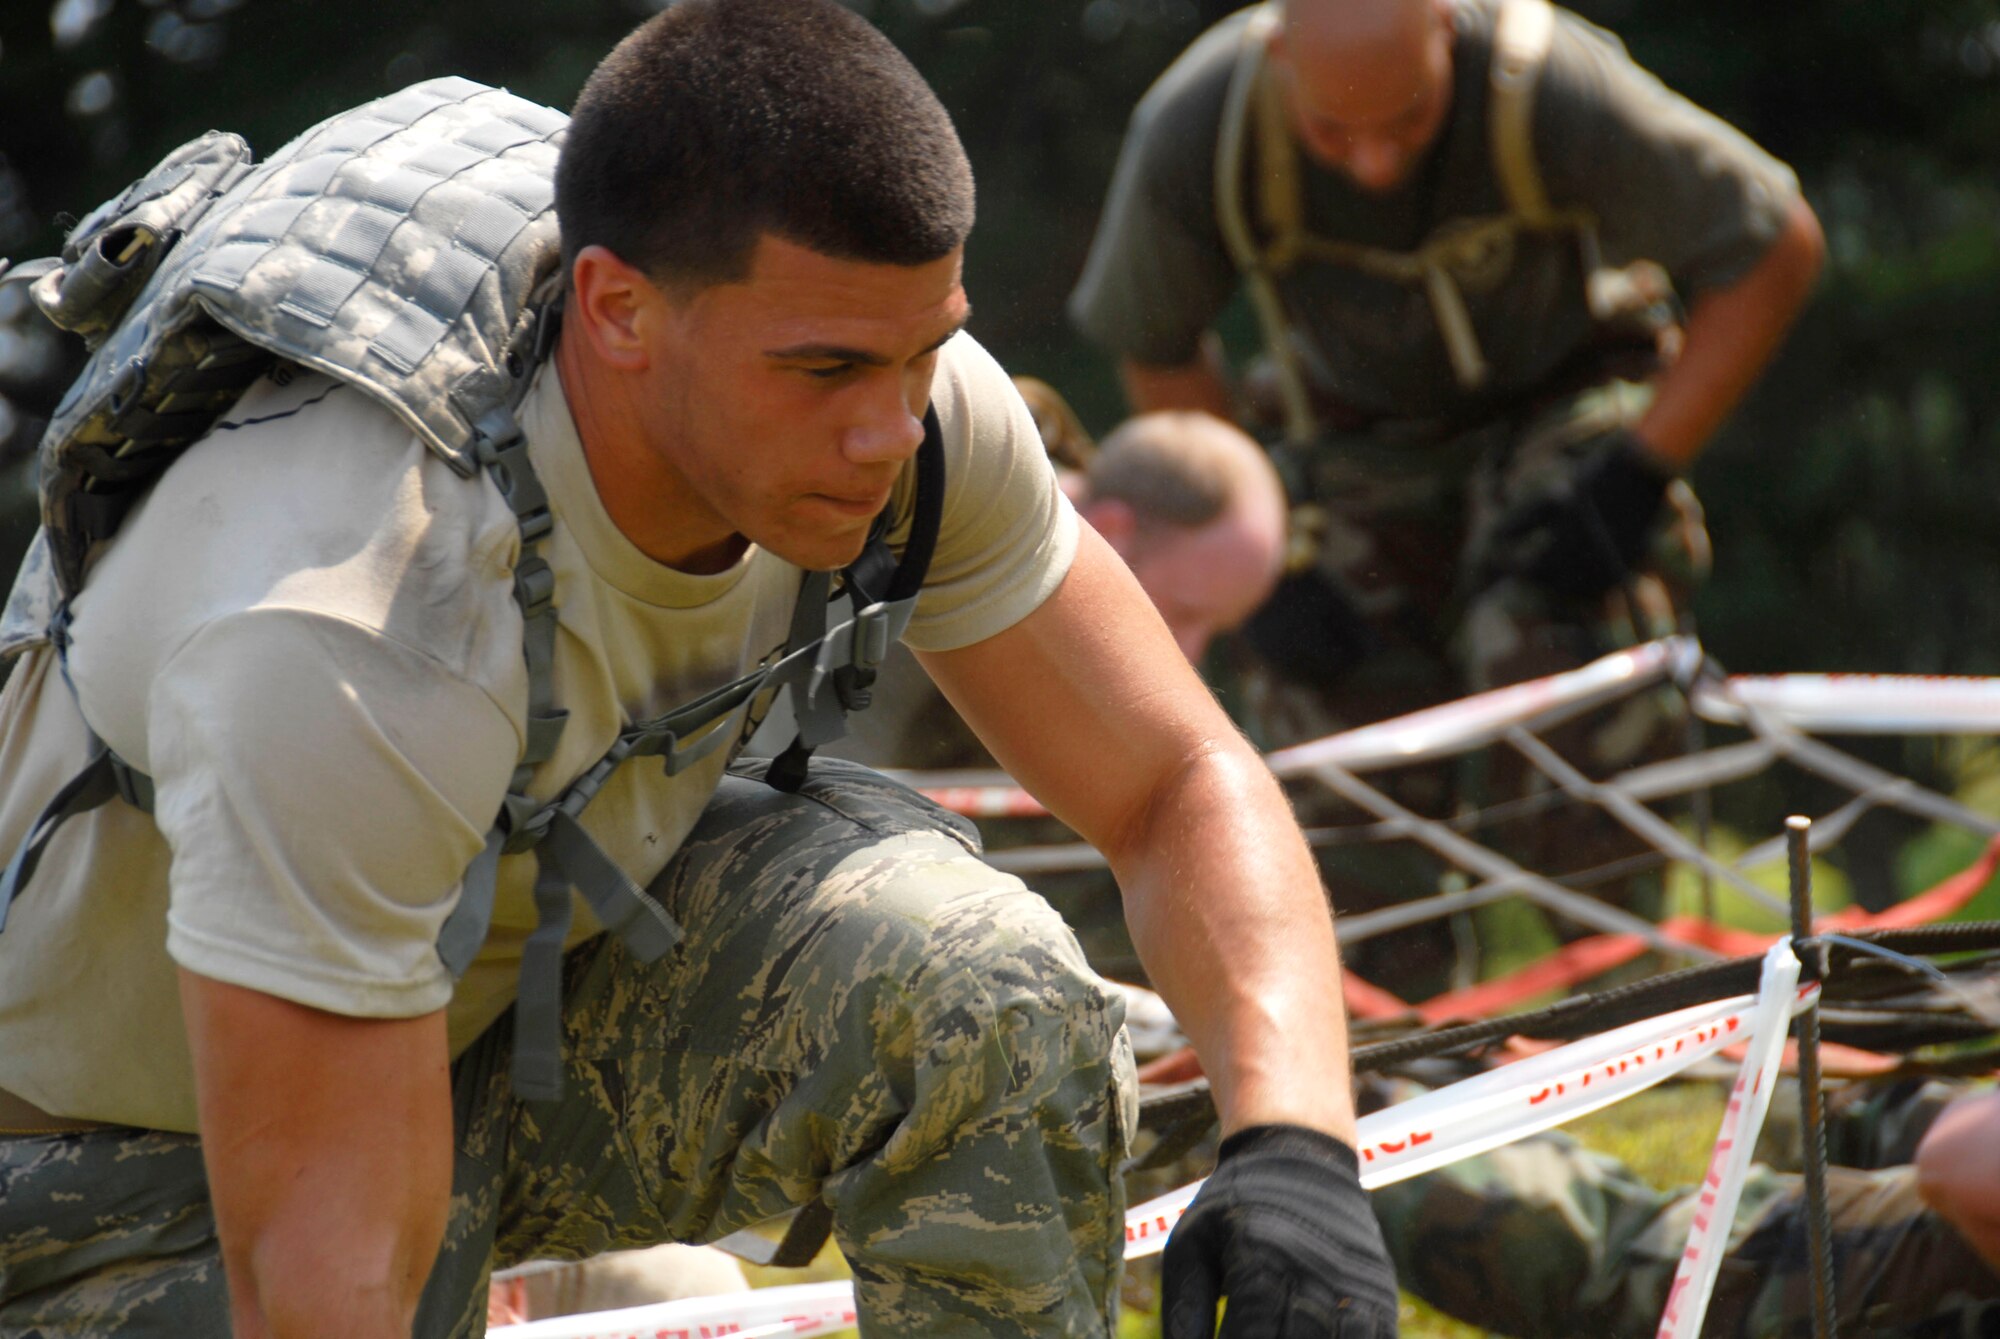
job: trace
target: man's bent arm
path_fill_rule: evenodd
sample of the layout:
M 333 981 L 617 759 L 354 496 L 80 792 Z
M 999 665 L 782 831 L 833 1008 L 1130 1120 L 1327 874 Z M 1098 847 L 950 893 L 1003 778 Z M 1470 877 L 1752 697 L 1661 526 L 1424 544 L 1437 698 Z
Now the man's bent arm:
M 357 1019 L 324 1012 L 182 970 L 181 993 L 196 1074 L 200 1131 L 228 1284 L 235 1339 L 407 1334 L 444 1232 L 452 1173 L 452 1121 L 444 1011 L 401 1020 Z
M 1128 404 L 1134 414 L 1171 410 L 1200 410 L 1227 421 L 1234 419 L 1232 396 L 1219 342 L 1212 335 L 1205 337 L 1195 358 L 1185 364 L 1171 365 L 1150 364 L 1127 358 L 1120 361 L 1120 376 Z
M 1124 896 L 1127 919 L 1146 969 L 1205 1062 L 1226 1132 L 1281 1121 L 1319 1129 L 1352 1143 L 1354 1124 L 1338 963 L 1331 918 L 1311 857 L 1279 786 L 1195 676 L 1131 575 L 1102 540 L 1085 527 L 1073 567 L 1056 593 L 1019 624 L 980 644 L 920 657 L 943 691 L 1009 771 L 1108 858 Z
M 1822 261 L 1825 243 L 1815 215 L 1803 200 L 1795 200 L 1777 237 L 1750 270 L 1729 286 L 1698 296 L 1691 305 L 1681 357 L 1656 379 L 1654 402 L 1636 427 L 1637 434 L 1673 471 L 1685 470 L 1765 368 L 1812 289 Z

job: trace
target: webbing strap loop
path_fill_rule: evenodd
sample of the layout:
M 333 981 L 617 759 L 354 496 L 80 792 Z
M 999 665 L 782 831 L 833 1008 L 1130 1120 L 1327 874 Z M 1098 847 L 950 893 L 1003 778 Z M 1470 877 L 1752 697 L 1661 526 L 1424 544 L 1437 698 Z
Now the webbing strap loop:
M 685 937 L 681 927 L 659 902 L 646 893 L 608 856 L 574 816 L 561 811 L 555 816 L 541 850 L 544 861 L 552 860 L 561 874 L 583 897 L 599 921 L 620 939 L 641 963 L 650 963 L 665 955 Z
M 563 1085 L 561 1040 L 562 952 L 571 920 L 571 890 L 581 894 L 599 921 L 643 963 L 655 962 L 682 941 L 685 932 L 668 912 L 624 873 L 565 807 L 554 811 L 537 851 L 539 864 L 534 890 L 538 921 L 523 950 L 515 1021 L 513 1089 L 524 1100 L 546 1101 L 560 1098 Z
M 107 757 L 116 794 L 134 808 L 149 815 L 154 812 L 155 790 L 151 777 L 135 769 L 121 757 L 107 749 Z
M 562 1094 L 561 1011 L 563 949 L 571 919 L 570 883 L 553 860 L 543 859 L 533 887 L 538 922 L 523 948 L 515 1013 L 513 1092 L 524 1100 L 556 1100 Z
M 454 980 L 462 976 L 475 958 L 487 935 L 496 894 L 498 863 L 507 836 L 501 825 L 497 825 L 489 833 L 482 851 L 474 859 L 463 878 L 459 900 L 441 928 L 436 943 L 436 950 L 441 961 Z
M 96 808 L 120 793 L 113 762 L 114 757 L 107 745 L 93 736 L 90 756 L 82 768 L 58 790 L 36 818 L 0 877 L 0 930 L 4 930 L 7 915 L 17 891 L 30 879 L 50 840 L 69 818 Z

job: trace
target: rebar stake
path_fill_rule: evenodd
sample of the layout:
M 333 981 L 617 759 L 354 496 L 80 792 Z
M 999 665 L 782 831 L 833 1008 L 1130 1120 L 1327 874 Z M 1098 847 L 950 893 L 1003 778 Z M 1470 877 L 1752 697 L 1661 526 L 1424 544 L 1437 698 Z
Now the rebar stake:
M 1817 996 L 1797 1018 L 1794 1028 L 1798 1043 L 1798 1070 L 1809 1246 L 1811 1265 L 1813 1326 L 1816 1339 L 1835 1339 L 1832 1242 L 1827 1203 L 1827 1146 L 1819 1053 L 1819 1020 Z M 1786 820 L 1789 861 L 1793 945 L 1801 960 L 1801 980 L 1820 982 L 1824 977 L 1825 955 L 1820 945 L 1807 943 L 1812 934 L 1810 818 L 1795 814 Z

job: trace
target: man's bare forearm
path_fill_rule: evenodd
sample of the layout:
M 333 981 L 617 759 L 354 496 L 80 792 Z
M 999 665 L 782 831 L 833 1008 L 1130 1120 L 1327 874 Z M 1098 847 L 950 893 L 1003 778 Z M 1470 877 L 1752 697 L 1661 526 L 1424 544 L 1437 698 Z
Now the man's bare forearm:
M 1654 402 L 1637 426 L 1636 432 L 1665 464 L 1678 471 L 1686 469 L 1765 369 L 1810 293 L 1819 270 L 1825 245 L 1816 218 L 1804 201 L 1797 201 L 1781 231 L 1754 268 L 1729 287 L 1702 295 L 1691 305 L 1681 357 L 1656 379 Z
M 1344 1012 L 1332 919 L 1311 857 L 1276 782 L 1248 746 L 1233 738 L 1195 757 L 1163 782 L 1141 828 L 1112 855 L 1136 946 L 1152 980 L 1196 1046 L 1211 1080 L 1225 1132 L 1275 1121 L 1311 1126 L 1352 1142 L 1354 1125 Z
M 181 992 L 196 1073 L 200 1128 L 237 1339 L 333 1339 L 337 1336 L 409 1334 L 423 1286 L 442 1239 L 451 1187 L 452 1131 L 447 1048 L 442 1011 L 412 1019 L 380 1020 L 339 1016 L 182 971 Z
M 1192 672 L 1129 571 L 1099 536 L 1085 529 L 1068 577 L 1043 605 L 1012 628 L 972 647 L 920 656 L 936 682 L 1005 767 L 1108 858 L 1123 893 L 1127 918 L 1149 973 L 1201 1054 L 1227 1128 L 1277 1122 L 1304 1124 L 1351 1141 L 1353 1120 L 1338 969 L 1331 918 L 1309 853 L 1279 785 Z M 1035 685 L 1033 705 L 1022 702 L 1022 684 Z

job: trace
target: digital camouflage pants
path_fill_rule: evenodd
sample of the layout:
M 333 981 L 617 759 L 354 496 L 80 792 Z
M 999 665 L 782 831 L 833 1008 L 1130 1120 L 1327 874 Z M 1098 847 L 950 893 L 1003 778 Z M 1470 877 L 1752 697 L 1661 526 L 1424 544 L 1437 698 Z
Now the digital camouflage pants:
M 1586 1150 L 1564 1135 L 1549 1133 L 1374 1192 L 1372 1198 L 1403 1287 L 1468 1323 L 1525 1339 L 1645 1339 L 1655 1333 L 1697 1203 L 1693 1192 L 1659 1192 L 1612 1159 Z M 1985 1339 L 2000 1334 L 2000 1279 L 1955 1231 L 1919 1200 L 1910 1160 L 1923 1131 L 1954 1092 L 1947 1085 L 1909 1083 L 1840 1089 L 1829 1114 L 1829 1155 L 1841 1164 L 1830 1168 L 1828 1194 L 1834 1248 L 1836 1334 L 1874 1339 Z M 1812 1333 L 1807 1211 L 1799 1176 L 1779 1169 L 1797 1163 L 1798 1123 L 1776 1119 L 1760 1142 L 1702 1332 L 1707 1339 L 1803 1339 Z M 1772 1102 L 1775 1119 L 1796 1108 L 1795 1090 L 1788 1085 Z
M 950 1336 L 1101 1336 L 1113 1330 L 1123 1238 L 1119 1165 L 1136 1118 L 1121 1003 L 1087 967 L 1073 938 L 1042 900 L 981 863 L 970 828 L 910 792 L 854 765 L 820 759 L 799 795 L 780 794 L 748 776 L 730 776 L 653 891 L 687 931 L 681 948 L 646 967 L 604 935 L 573 951 L 565 968 L 565 1096 L 557 1103 L 523 1103 L 510 1095 L 511 1014 L 453 1065 L 457 1154 L 447 1236 L 422 1301 L 416 1333 L 425 1338 L 482 1333 L 489 1271 L 533 1257 L 568 1259 L 669 1240 L 710 1240 L 823 1195 L 855 1279 L 864 1334 Z M 196 1138 L 155 1132 L 106 1130 L 0 1140 L 0 1336 L 227 1336 L 227 1300 Z

